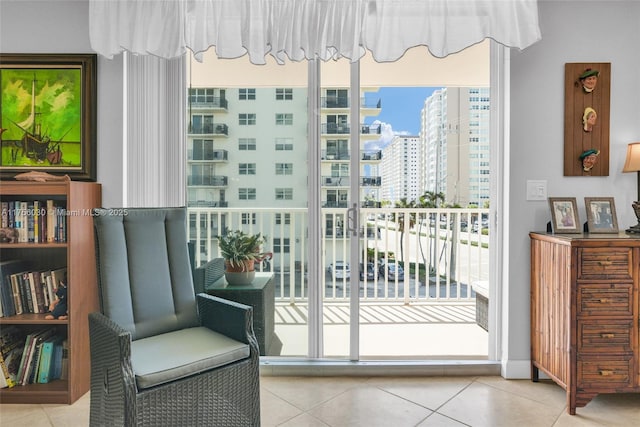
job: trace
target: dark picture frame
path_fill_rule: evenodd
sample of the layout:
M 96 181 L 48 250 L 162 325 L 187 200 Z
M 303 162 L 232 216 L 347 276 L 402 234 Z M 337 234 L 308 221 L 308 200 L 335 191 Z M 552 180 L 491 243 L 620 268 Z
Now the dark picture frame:
M 0 149 L 1 153 L 0 168 L 0 179 L 10 179 L 21 173 L 32 171 L 46 172 L 55 175 L 67 175 L 73 180 L 96 181 L 97 54 L 4 54 L 0 53 L 0 84 L 2 91 L 0 98 Z
M 548 200 L 551 212 L 552 224 L 552 229 L 554 233 L 582 233 L 577 207 L 577 202 L 575 197 L 550 197 Z
M 587 222 L 589 233 L 619 233 L 615 203 L 613 197 L 585 197 L 585 206 L 587 217 Z

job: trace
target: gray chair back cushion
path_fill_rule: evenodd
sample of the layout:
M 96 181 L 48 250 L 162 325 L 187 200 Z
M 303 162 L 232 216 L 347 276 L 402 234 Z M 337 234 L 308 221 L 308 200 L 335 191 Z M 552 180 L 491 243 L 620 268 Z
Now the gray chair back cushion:
M 131 332 L 133 340 L 199 325 L 187 242 L 186 219 L 186 207 L 174 208 L 142 208 L 96 209 L 94 215 L 98 275 L 102 312 L 122 327 Z

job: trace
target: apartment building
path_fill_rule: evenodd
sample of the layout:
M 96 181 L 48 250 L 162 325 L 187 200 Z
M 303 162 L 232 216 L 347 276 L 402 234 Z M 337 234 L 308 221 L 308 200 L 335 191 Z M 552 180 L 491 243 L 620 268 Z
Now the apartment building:
M 472 88 L 448 87 L 436 91 L 427 99 L 421 112 L 421 128 L 420 135 L 424 149 L 422 163 L 425 167 L 421 171 L 421 182 L 424 190 L 445 194 L 445 203 L 463 206 L 474 205 L 483 206 L 490 198 L 489 175 L 490 158 L 489 123 L 489 111 L 490 107 L 489 88 Z
M 409 201 L 418 199 L 421 195 L 423 191 L 420 181 L 424 169 L 421 156 L 422 150 L 422 142 L 419 136 L 395 136 L 389 145 L 382 150 L 382 159 L 381 166 L 383 187 L 382 188 L 382 197 L 384 201 L 389 201 L 393 204 L 403 198 Z

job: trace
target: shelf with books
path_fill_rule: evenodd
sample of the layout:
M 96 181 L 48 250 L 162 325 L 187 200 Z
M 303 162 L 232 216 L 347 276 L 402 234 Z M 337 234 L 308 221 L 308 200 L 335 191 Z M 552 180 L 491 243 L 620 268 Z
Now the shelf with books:
M 9 206 L 16 206 L 16 201 L 26 202 L 27 218 L 37 211 L 41 214 L 39 226 L 22 227 L 21 242 L 0 242 L 0 285 L 0 331 L 17 330 L 24 334 L 25 346 L 28 336 L 38 331 L 45 331 L 43 339 L 33 344 L 31 360 L 27 368 L 29 375 L 16 384 L 9 374 L 0 385 L 0 403 L 73 403 L 90 389 L 88 313 L 98 310 L 97 285 L 91 209 L 101 205 L 101 184 L 85 182 L 31 182 L 3 181 L 0 186 L 3 227 L 10 218 Z M 67 318 L 48 319 L 51 304 L 58 298 L 55 291 L 58 284 L 66 288 Z M 47 211 L 38 207 L 47 204 L 48 199 L 64 217 L 53 226 L 56 232 L 47 238 L 52 223 L 46 224 Z M 66 374 L 62 377 L 54 375 L 51 366 L 61 366 L 61 359 L 54 363 L 52 359 L 54 350 L 61 355 L 64 342 Z M 5 357 L 0 349 L 0 359 Z

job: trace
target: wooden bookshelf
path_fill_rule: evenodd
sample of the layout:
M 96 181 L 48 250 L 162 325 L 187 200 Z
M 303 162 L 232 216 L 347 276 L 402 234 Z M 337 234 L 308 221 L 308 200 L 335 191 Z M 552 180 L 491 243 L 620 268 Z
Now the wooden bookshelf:
M 27 330 L 39 326 L 54 326 L 67 336 L 69 347 L 68 355 L 69 361 L 68 378 L 64 380 L 55 380 L 46 384 L 32 384 L 0 389 L 0 403 L 62 403 L 71 404 L 90 390 L 90 363 L 88 321 L 88 313 L 99 310 L 95 256 L 93 222 L 90 209 L 101 206 L 101 185 L 97 183 L 72 181 L 64 182 L 47 182 L 1 181 L 0 186 L 0 197 L 1 201 L 20 200 L 38 200 L 55 199 L 67 208 L 66 243 L 0 243 L 0 260 L 19 259 L 29 260 L 34 269 L 53 269 L 61 267 L 67 267 L 68 293 L 68 320 L 46 320 L 44 314 L 24 314 L 0 318 L 0 326 L 17 325 Z

